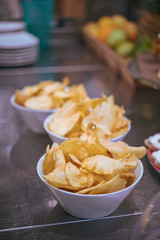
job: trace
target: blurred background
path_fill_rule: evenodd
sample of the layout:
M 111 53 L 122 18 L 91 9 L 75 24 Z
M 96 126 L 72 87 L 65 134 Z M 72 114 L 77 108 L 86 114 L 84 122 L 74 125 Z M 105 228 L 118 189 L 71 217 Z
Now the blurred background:
M 55 46 L 64 46 L 80 44 L 84 43 L 87 46 L 92 47 L 92 52 L 99 56 L 101 60 L 110 65 L 109 60 L 104 59 L 109 53 L 104 54 L 99 52 L 102 47 L 99 43 L 104 43 L 107 50 L 112 49 L 121 57 L 127 61 L 128 67 L 130 62 L 136 58 L 138 53 L 154 53 L 159 61 L 160 55 L 160 40 L 158 36 L 160 29 L 160 4 L 159 0 L 85 0 L 0 0 L 0 34 L 4 34 L 0 36 L 2 43 L 0 43 L 0 62 L 1 66 L 14 66 L 14 58 L 17 57 L 17 62 L 16 66 L 24 65 L 36 63 L 41 58 L 40 54 L 42 54 L 50 48 L 55 50 Z M 19 51 L 12 52 L 13 62 L 8 56 L 12 53 L 7 51 L 15 47 L 11 44 L 16 42 L 16 34 L 19 42 L 24 43 L 23 46 L 19 46 Z M 151 70 L 149 78 L 154 79 L 157 85 L 157 78 L 159 78 L 159 73 L 158 63 L 156 63 L 156 76 L 151 76 Z M 8 26 L 7 23 L 21 23 L 26 24 L 17 29 L 15 24 L 11 30 Z M 34 47 L 34 52 L 26 54 L 26 46 Z M 8 27 L 8 32 L 18 32 L 10 35 L 4 36 Z M 25 44 L 24 41 L 24 36 L 20 36 L 20 31 L 25 31 Z M 151 59 L 152 64 L 155 68 L 155 59 Z M 122 37 L 124 39 L 122 46 L 118 46 L 117 43 L 122 43 Z M 142 56 L 137 60 L 143 63 Z M 136 75 L 135 70 L 132 69 L 132 75 Z M 21 55 L 23 57 L 22 61 L 18 63 Z M 30 40 L 33 44 L 27 45 Z M 6 41 L 9 45 L 3 46 Z M 48 56 L 50 56 L 50 51 L 48 50 Z M 54 65 L 49 62 L 45 64 Z M 94 46 L 97 46 L 97 52 Z M 154 56 L 148 56 L 152 58 Z M 114 66 L 116 65 L 114 60 Z
M 42 2 L 48 2 L 48 1 L 52 2 L 53 7 L 52 11 L 54 20 L 57 20 L 69 18 L 84 21 L 96 20 L 103 15 L 121 14 L 125 16 L 131 20 L 137 20 L 140 10 L 143 6 L 146 1 L 144 0 L 121 0 L 121 3 L 117 0 L 111 1 L 113 0 L 55 0 L 40 0 L 42 1 L 34 0 L 0 0 L 0 20 L 22 20 L 24 15 L 23 10 L 23 6 L 22 8 L 23 3 L 27 2 L 34 5 L 34 3 L 40 4 Z

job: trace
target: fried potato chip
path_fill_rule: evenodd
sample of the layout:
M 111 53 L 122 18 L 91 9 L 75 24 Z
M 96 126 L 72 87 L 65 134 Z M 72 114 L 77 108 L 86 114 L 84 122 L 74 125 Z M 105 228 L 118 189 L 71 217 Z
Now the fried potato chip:
M 55 168 L 59 167 L 61 164 L 65 164 L 66 162 L 65 158 L 61 149 L 56 149 L 54 152 L 55 166 Z
M 132 183 L 133 185 L 133 183 L 135 179 L 135 174 L 134 174 L 130 172 L 124 172 L 126 173 L 122 173 L 119 175 L 127 181 L 126 187 L 130 186 Z
M 78 168 L 70 162 L 69 161 L 66 165 L 65 170 L 66 177 L 68 182 L 69 182 L 69 184 L 75 188 L 80 189 L 87 187 L 88 183 L 88 178 L 87 174 L 82 173 L 79 169 L 80 168 Z
M 34 96 L 35 95 L 40 91 L 40 87 L 38 85 L 34 85 L 32 86 L 27 86 L 23 88 L 23 91 L 24 95 L 30 96 Z
M 104 181 L 103 181 L 98 184 L 94 186 L 87 188 L 84 189 L 76 192 L 76 193 L 81 194 L 85 194 L 90 192 L 91 191 L 95 191 L 96 192 L 97 189 L 101 188 L 101 186 L 106 182 Z M 95 194 L 96 194 L 97 193 L 95 193 Z
M 86 147 L 86 143 L 85 141 L 81 141 L 81 140 L 77 138 L 74 139 L 70 138 L 72 139 L 68 139 L 68 140 L 61 143 L 61 148 L 66 158 L 67 156 L 67 155 L 71 154 L 78 158 L 80 161 L 84 160 L 84 159 L 89 157 L 89 155 L 88 151 Z
M 57 125 L 53 124 L 54 123 L 50 124 L 49 125 L 49 129 L 56 134 L 62 136 L 64 136 L 70 131 L 74 128 L 79 128 L 79 121 L 81 120 L 82 116 L 81 112 L 78 112 L 76 113 L 70 117 L 66 118 L 68 119 L 62 119 L 64 120 Z
M 58 188 L 63 188 L 68 186 L 69 185 L 67 180 L 66 177 L 65 170 L 66 164 L 62 164 L 56 168 L 51 172 L 48 174 L 44 176 L 44 180 L 45 179 L 52 185 Z
M 61 83 L 62 82 L 54 82 L 50 84 L 45 86 L 42 90 L 41 93 L 41 95 L 48 95 L 53 94 L 51 95 L 55 94 L 59 89 L 59 92 L 62 88 L 63 90 L 63 87 Z
M 113 161 L 113 171 L 117 173 L 119 173 L 123 171 L 125 167 L 125 164 L 123 160 L 122 159 L 118 160 L 117 159 Z
M 69 154 L 70 157 L 73 162 L 81 166 L 81 162 L 77 157 L 72 154 Z
M 107 182 L 105 182 L 98 187 L 91 190 L 90 190 L 89 194 L 103 194 L 115 192 L 123 189 L 126 187 L 127 181 L 123 178 L 120 177 L 120 175 L 118 175 L 116 176 L 109 181 Z
M 52 98 L 49 96 L 36 96 L 31 98 L 29 98 L 26 102 L 25 100 L 24 106 L 31 109 L 44 110 L 51 109 L 52 107 Z
M 97 127 L 96 126 L 95 124 L 91 123 L 89 123 L 87 127 L 86 132 L 83 133 L 80 137 L 80 138 L 82 141 L 87 140 L 88 142 L 88 143 L 92 144 L 98 141 L 96 140 L 100 138 L 105 138 L 105 134 L 104 134 L 103 130 Z
M 135 155 L 131 155 L 126 158 L 124 158 L 125 167 L 125 171 L 133 170 L 137 167 L 138 163 L 138 159 Z
M 83 84 L 79 84 L 77 85 L 73 85 L 71 86 L 69 91 L 72 95 L 71 100 L 75 102 L 80 102 L 84 100 L 87 96 L 87 92 Z
M 59 126 L 59 122 L 60 123 L 65 119 L 66 119 L 71 116 L 70 113 L 70 111 L 74 108 L 75 104 L 73 101 L 68 101 L 57 111 L 56 111 L 52 117 L 52 119 L 48 126 L 51 131 L 54 132 L 54 128 L 58 127 Z
M 84 160 L 83 161 L 81 165 L 82 168 L 85 168 L 90 171 L 98 174 L 109 174 L 113 173 L 113 159 L 103 155 L 95 155 L 97 156 L 93 156 Z
M 98 155 L 102 155 L 110 157 L 111 156 L 109 152 L 101 145 L 98 143 L 96 143 L 90 144 L 86 142 L 86 145 L 85 146 L 87 150 L 90 157 L 93 156 Z
M 20 105 L 24 106 L 25 102 L 29 99 L 29 95 L 26 95 L 21 92 L 22 91 L 16 90 L 15 93 L 15 102 Z
M 72 129 L 69 130 L 64 136 L 64 137 L 69 138 L 79 138 L 82 133 L 81 128 L 81 124 L 83 117 L 83 113 L 81 112 L 79 112 L 73 115 L 76 116 L 78 114 L 79 117 L 76 122 L 72 128 Z M 71 122 L 72 124 L 72 121 Z
M 115 120 L 115 110 L 114 106 L 110 105 L 109 102 L 103 102 L 90 112 L 90 114 L 85 117 L 82 122 L 82 129 L 85 130 L 86 130 L 89 123 L 92 123 L 96 125 L 96 127 L 97 127 L 103 130 L 103 132 L 107 135 L 111 135 L 111 131 L 113 124 L 113 123 Z
M 140 159 L 141 158 L 146 154 L 146 148 L 144 146 L 138 147 L 130 147 L 132 146 L 129 147 L 131 154 L 133 154 L 138 158 Z
M 52 172 L 45 176 L 44 177 L 44 178 L 48 183 L 57 188 L 66 189 L 66 190 L 75 191 L 78 189 L 74 187 L 69 184 L 66 178 L 65 169 L 65 164 L 63 164 L 53 170 Z
M 84 116 L 86 116 L 91 110 L 104 101 L 104 99 L 100 98 L 96 98 L 92 99 L 88 97 L 87 97 L 83 100 L 85 101 L 79 102 L 76 104 L 75 105 L 71 112 L 70 113 L 70 114 L 74 114 L 75 112 L 80 111 L 84 113 Z
M 99 139 L 99 143 L 103 146 L 113 155 L 115 159 L 118 159 L 129 155 L 130 153 L 129 147 L 127 143 L 120 141 L 115 143 L 105 139 Z
M 58 148 L 59 150 L 59 145 L 57 143 L 53 143 L 52 147 L 50 149 L 49 145 L 47 146 L 46 151 L 45 159 L 44 159 L 42 167 L 44 174 L 46 175 L 54 170 L 55 166 L 55 162 L 54 153 Z
M 58 90 L 60 91 L 56 91 L 54 95 L 55 99 L 56 98 L 68 99 L 73 98 L 74 94 L 69 91 L 68 91 Z

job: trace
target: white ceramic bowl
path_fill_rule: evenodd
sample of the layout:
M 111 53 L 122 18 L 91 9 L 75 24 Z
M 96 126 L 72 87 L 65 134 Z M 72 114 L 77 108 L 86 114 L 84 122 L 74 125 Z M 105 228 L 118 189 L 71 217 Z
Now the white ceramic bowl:
M 131 129 L 131 121 L 128 126 L 128 130 L 124 133 L 121 135 L 111 139 L 109 139 L 113 142 L 123 141 L 130 131 Z M 125 119 L 127 119 L 126 116 Z
M 31 131 L 42 134 L 46 133 L 46 131 L 44 129 L 43 124 L 44 120 L 47 116 L 55 111 L 55 109 L 47 110 L 36 110 L 30 109 L 20 105 L 15 102 L 15 95 L 12 95 L 10 99 L 10 101 L 11 105 L 12 105 L 23 120 Z
M 128 187 L 122 190 L 113 193 L 105 194 L 94 195 L 78 194 L 65 191 L 54 187 L 47 183 L 47 181 L 43 178 L 44 174 L 43 175 L 42 165 L 45 157 L 45 153 L 39 160 L 37 166 L 37 171 L 38 175 L 40 178 L 52 192 L 55 198 L 59 203 L 64 210 L 70 214 L 76 217 L 81 218 L 98 218 L 102 217 L 107 216 L 113 213 L 127 197 L 129 195 L 140 180 L 143 174 L 143 166 L 140 160 L 136 169 L 135 172 L 136 177 L 134 183 Z
M 44 129 L 52 141 L 57 143 L 60 144 L 64 141 L 68 139 L 66 138 L 55 134 L 49 130 L 48 125 L 51 121 L 53 114 L 51 114 L 47 116 L 44 121 L 43 124 Z
M 68 139 L 66 138 L 55 134 L 49 130 L 48 125 L 51 121 L 53 114 L 49 114 L 51 115 L 48 115 L 44 121 L 43 125 L 45 130 L 50 138 L 53 142 L 57 142 L 59 144 Z M 131 129 L 131 123 L 129 123 L 128 130 L 123 134 L 114 138 L 110 139 L 110 141 L 115 142 L 121 141 L 124 140 L 124 139 L 127 135 Z

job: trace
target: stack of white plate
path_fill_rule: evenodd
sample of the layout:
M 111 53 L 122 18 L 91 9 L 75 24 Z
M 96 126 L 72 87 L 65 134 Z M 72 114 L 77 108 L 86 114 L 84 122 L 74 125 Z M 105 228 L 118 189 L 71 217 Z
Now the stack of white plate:
M 10 24 L 10 31 L 6 30 L 9 29 L 9 24 L 7 29 L 7 27 L 3 29 L 0 25 L 0 66 L 13 67 L 23 66 L 31 64 L 37 61 L 39 53 L 39 39 L 35 36 L 23 30 L 19 31 L 13 31 L 13 29 Z
M 25 22 L 9 21 L 1 21 L 0 24 L 0 33 L 14 32 L 21 31 L 26 29 L 26 24 Z

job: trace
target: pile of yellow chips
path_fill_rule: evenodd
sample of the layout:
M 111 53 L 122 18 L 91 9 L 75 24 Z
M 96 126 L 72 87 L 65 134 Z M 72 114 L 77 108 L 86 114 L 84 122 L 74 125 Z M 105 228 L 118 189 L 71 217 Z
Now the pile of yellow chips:
M 79 102 L 68 101 L 60 108 L 59 108 L 57 112 L 53 114 L 51 121 L 48 124 L 48 129 L 53 133 L 60 136 L 68 138 L 76 137 L 80 137 L 80 135 L 83 139 L 88 139 L 88 124 L 95 126 L 103 131 L 107 140 L 121 135 L 127 131 L 130 121 L 129 119 L 125 119 L 124 116 L 125 111 L 123 107 L 120 107 L 114 103 L 114 97 L 112 96 L 106 97 L 103 93 L 101 98 L 92 98 L 86 97 L 83 101 Z
M 83 84 L 73 85 L 68 88 L 66 87 L 69 85 L 70 81 L 68 77 L 64 77 L 62 82 L 49 80 L 50 81 L 43 81 L 36 85 L 24 87 L 22 90 L 16 90 L 15 93 L 15 102 L 20 105 L 24 106 L 30 109 L 43 110 L 45 110 L 57 108 L 61 107 L 66 101 L 71 100 L 74 102 L 78 101 L 82 101 L 87 95 L 86 89 L 85 88 Z
M 46 153 L 42 168 L 44 173 L 44 179 L 51 185 L 57 188 L 76 193 L 83 194 L 103 194 L 115 192 L 123 189 L 129 186 L 134 182 L 135 178 L 134 171 L 138 164 L 138 159 L 142 158 L 146 153 L 146 148 L 142 146 L 140 147 L 133 147 L 121 141 L 121 142 L 114 143 L 107 140 L 102 137 L 100 138 L 93 138 L 97 135 L 97 131 L 94 128 L 91 141 L 86 140 L 84 141 L 79 138 L 75 138 L 69 139 L 60 144 L 54 143 L 50 149 L 49 145 L 46 150 Z M 94 131 L 96 131 L 96 135 L 95 135 Z

